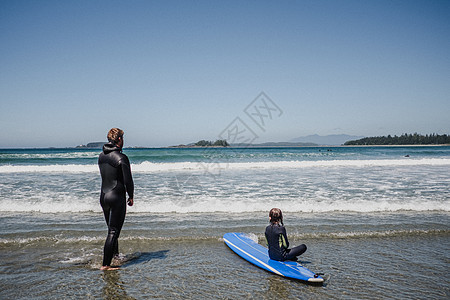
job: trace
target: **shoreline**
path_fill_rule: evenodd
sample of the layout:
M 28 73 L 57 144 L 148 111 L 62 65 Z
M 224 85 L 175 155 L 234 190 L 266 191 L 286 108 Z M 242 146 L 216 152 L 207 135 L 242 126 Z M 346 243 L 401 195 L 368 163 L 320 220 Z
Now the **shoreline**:
M 122 149 L 207 149 L 209 148 L 218 149 L 222 148 L 227 149 L 265 148 L 276 148 L 280 149 L 285 148 L 344 148 L 369 147 L 449 147 L 450 144 L 445 144 L 417 145 L 412 144 L 406 145 L 313 145 L 308 146 L 294 145 L 291 146 L 287 145 L 280 146 L 274 145 L 259 145 L 254 145 L 242 146 L 230 146 L 226 147 L 220 146 L 167 146 L 155 147 L 135 146 L 125 147 Z M 69 150 L 101 150 L 101 148 L 85 147 L 20 147 L 16 148 L 0 148 L 0 152 L 2 150 Z
M 206 147 L 198 146 L 172 146 L 164 147 L 146 148 L 149 149 L 156 149 L 173 148 L 178 149 L 176 148 L 184 149 L 197 148 L 201 149 L 214 148 L 227 148 L 238 149 L 253 148 L 251 149 L 258 148 L 328 148 L 341 148 L 364 147 L 443 147 L 450 146 L 450 144 L 444 144 L 422 145 L 418 145 L 410 144 L 408 145 L 304 145 L 306 146 L 294 145 L 291 146 L 287 145 L 280 146 L 272 145 L 252 145 L 244 146 L 246 145 L 236 146 L 227 146 L 229 147 L 215 146 Z M 142 149 L 146 149 L 144 146 Z M 138 148 L 137 146 L 133 148 Z

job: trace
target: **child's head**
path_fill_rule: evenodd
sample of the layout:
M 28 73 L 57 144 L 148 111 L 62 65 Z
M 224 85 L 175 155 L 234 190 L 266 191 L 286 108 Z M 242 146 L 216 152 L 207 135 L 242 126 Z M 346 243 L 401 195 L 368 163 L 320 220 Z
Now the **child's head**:
M 281 210 L 278 208 L 272 208 L 269 213 L 270 222 L 273 223 L 280 223 L 284 226 L 283 222 L 283 218 Z

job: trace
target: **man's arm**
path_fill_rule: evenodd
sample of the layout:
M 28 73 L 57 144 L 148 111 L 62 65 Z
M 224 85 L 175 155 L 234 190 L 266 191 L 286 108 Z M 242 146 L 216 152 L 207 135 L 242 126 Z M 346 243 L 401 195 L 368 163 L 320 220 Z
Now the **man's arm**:
M 125 156 L 123 157 L 121 165 L 125 188 L 129 198 L 128 202 L 131 207 L 133 205 L 129 203 L 131 198 L 131 203 L 133 203 L 134 193 L 134 183 L 132 177 L 130 163 L 127 157 Z

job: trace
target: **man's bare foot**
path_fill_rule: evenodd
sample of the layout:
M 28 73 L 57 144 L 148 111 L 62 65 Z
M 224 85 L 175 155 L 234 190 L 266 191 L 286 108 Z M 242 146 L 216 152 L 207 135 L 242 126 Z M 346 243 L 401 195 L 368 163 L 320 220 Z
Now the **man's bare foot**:
M 120 268 L 118 267 L 106 266 L 102 266 L 100 269 L 100 270 L 105 271 L 113 270 L 117 270 Z

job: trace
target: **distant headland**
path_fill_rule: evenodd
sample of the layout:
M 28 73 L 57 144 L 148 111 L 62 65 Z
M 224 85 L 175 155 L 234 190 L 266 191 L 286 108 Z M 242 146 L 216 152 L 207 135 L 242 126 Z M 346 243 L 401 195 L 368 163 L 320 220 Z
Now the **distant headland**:
M 240 143 L 231 144 L 224 140 L 209 141 L 207 140 L 201 140 L 197 142 L 186 144 L 181 144 L 161 148 L 206 148 L 210 147 L 217 148 L 225 148 L 229 147 L 234 148 L 251 148 L 290 147 L 307 147 L 330 146 L 403 146 L 412 145 L 410 146 L 428 145 L 432 146 L 439 145 L 450 145 L 450 135 L 445 134 L 441 135 L 437 134 L 422 135 L 417 133 L 411 134 L 406 134 L 406 133 L 400 136 L 390 136 L 366 137 L 353 140 L 348 140 L 337 145 L 337 141 L 347 137 L 354 137 L 356 136 L 341 135 L 323 136 L 323 137 L 316 135 L 308 137 L 321 142 L 296 142 L 292 140 L 288 142 L 268 142 L 256 144 Z M 79 145 L 74 148 L 101 149 L 106 142 L 91 142 L 84 145 Z M 147 148 L 145 147 L 130 147 L 133 148 Z M 297 138 L 296 140 L 302 139 L 307 137 Z
M 193 148 L 216 147 L 220 147 L 243 148 L 249 148 L 268 147 L 266 148 L 273 147 L 304 147 L 319 146 L 314 143 L 304 143 L 296 142 L 298 143 L 290 142 L 269 142 L 257 144 L 238 143 L 234 144 L 230 144 L 225 140 L 218 140 L 214 142 L 202 140 L 195 143 L 191 143 L 186 145 L 182 144 L 174 146 L 169 146 L 169 148 Z
M 91 142 L 84 145 L 79 145 L 75 147 L 78 148 L 94 148 L 96 149 L 104 147 L 102 146 L 107 142 Z
M 170 146 L 167 148 L 195 148 L 214 147 L 228 147 L 231 145 L 225 140 L 217 140 L 214 142 L 205 140 L 201 140 L 195 143 L 192 143 L 185 145 L 186 144 L 182 144 L 174 146 Z
M 348 141 L 343 144 L 349 146 L 360 146 L 364 145 L 371 146 L 382 146 L 397 145 L 395 146 L 404 145 L 441 145 L 450 144 L 450 136 L 446 134 L 441 135 L 437 134 L 423 135 L 416 133 L 412 134 L 408 134 L 404 134 L 400 136 L 393 135 L 395 136 L 387 135 L 389 136 L 368 137 L 356 140 Z

